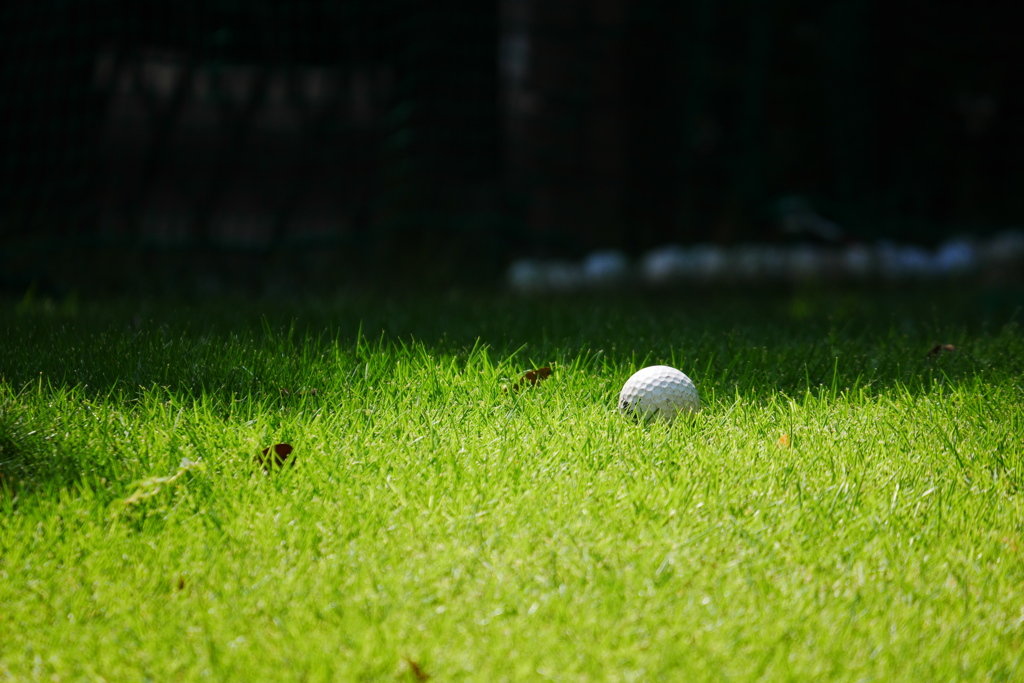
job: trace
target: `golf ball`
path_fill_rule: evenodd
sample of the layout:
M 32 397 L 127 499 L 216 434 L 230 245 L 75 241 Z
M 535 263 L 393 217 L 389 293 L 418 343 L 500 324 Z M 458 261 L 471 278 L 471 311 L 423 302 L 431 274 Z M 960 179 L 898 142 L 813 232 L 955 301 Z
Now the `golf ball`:
M 620 412 L 646 419 L 660 419 L 671 422 L 679 412 L 696 412 L 700 410 L 700 399 L 693 382 L 683 372 L 668 366 L 658 365 L 644 368 L 632 375 L 626 382 L 620 393 L 618 405 Z

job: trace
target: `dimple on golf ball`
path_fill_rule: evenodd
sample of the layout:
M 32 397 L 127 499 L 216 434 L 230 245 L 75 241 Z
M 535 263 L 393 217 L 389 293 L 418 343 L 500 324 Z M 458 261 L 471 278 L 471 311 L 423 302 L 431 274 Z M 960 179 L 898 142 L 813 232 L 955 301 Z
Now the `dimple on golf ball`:
M 632 375 L 626 382 L 620 393 L 618 404 L 620 412 L 639 417 L 645 420 L 658 419 L 670 422 L 680 413 L 696 412 L 700 410 L 700 399 L 693 382 L 683 372 L 668 366 L 658 365 L 644 368 Z

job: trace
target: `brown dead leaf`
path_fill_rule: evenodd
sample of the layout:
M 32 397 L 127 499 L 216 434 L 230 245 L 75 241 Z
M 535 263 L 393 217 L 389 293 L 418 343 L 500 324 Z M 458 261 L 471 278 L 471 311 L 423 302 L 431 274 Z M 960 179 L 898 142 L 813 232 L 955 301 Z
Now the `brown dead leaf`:
M 548 366 L 527 371 L 512 385 L 511 390 L 515 393 L 528 384 L 532 386 L 537 384 L 541 381 L 548 378 L 552 375 L 552 369 Z
M 931 358 L 945 352 L 950 353 L 955 351 L 956 347 L 951 344 L 937 344 L 931 348 L 927 355 L 928 358 Z
M 431 676 L 415 661 L 407 657 L 403 657 L 403 658 L 414 677 L 419 681 L 427 681 Z
M 779 438 L 777 442 L 777 446 L 781 448 L 786 448 L 790 447 L 790 439 L 788 434 L 782 434 L 780 438 Z
M 257 463 L 262 466 L 264 470 L 268 472 L 275 467 L 279 468 L 284 466 L 289 461 L 289 457 L 293 450 L 292 445 L 285 443 L 278 443 L 271 447 L 264 448 L 259 456 L 256 456 Z M 290 464 L 294 464 L 294 459 L 291 459 Z

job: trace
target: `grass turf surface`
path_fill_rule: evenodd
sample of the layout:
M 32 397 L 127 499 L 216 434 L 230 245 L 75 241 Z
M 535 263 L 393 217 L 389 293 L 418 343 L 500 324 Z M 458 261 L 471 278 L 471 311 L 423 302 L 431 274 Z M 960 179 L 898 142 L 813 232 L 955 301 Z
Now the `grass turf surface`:
M 0 676 L 18 680 L 414 680 L 428 675 L 437 680 L 1018 680 L 1024 632 L 1024 517 L 1020 495 L 1024 449 L 1024 341 L 1009 304 L 990 295 L 794 293 L 761 301 L 741 297 L 536 300 L 421 298 L 389 303 L 362 297 L 293 307 L 276 304 L 6 306 L 0 314 Z M 635 368 L 656 363 L 675 365 L 694 378 L 705 404 L 702 414 L 671 426 L 635 424 L 614 412 L 618 389 Z M 295 465 L 267 475 L 253 462 L 260 449 L 278 442 L 293 444 Z M 504 390 L 526 369 L 551 363 L 553 377 L 517 393 Z M 957 350 L 925 357 L 935 343 L 951 343 Z

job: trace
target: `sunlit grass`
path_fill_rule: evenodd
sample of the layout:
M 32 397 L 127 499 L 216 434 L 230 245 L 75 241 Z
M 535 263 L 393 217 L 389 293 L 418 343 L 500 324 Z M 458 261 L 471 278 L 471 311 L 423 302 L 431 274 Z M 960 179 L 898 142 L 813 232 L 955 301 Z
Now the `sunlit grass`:
M 297 306 L 214 303 L 191 308 L 137 304 L 3 312 L 0 358 L 0 677 L 44 680 L 416 680 L 416 668 L 438 680 L 1013 680 L 1019 677 L 1024 628 L 1024 515 L 1020 494 L 1024 448 L 1024 341 L 1009 309 L 986 315 L 970 297 L 934 306 L 920 293 L 884 297 L 802 293 L 761 302 L 740 297 L 543 301 L 445 298 L 386 303 L 363 298 Z M 635 424 L 614 412 L 617 392 L 635 368 L 656 363 L 674 364 L 692 377 L 703 395 L 704 412 L 671 426 Z M 253 461 L 262 448 L 279 442 L 293 444 L 295 465 L 267 474 Z M 553 377 L 519 391 L 508 390 L 524 370 L 551 363 Z M 957 350 L 926 356 L 935 343 L 951 343 Z

